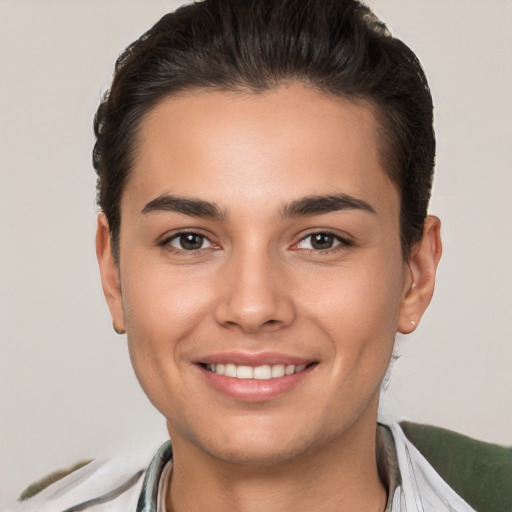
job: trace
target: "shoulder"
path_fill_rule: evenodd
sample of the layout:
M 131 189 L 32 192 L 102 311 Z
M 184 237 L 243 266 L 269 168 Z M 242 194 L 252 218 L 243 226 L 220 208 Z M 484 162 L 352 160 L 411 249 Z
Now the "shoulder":
M 442 428 L 408 422 L 401 422 L 400 426 L 406 437 L 417 449 L 447 484 L 478 512 L 500 512 L 512 510 L 512 448 L 479 441 L 458 433 Z
M 21 495 L 16 505 L 4 512 L 54 512 L 58 510 L 86 510 L 92 507 L 99 512 L 105 510 L 135 510 L 142 486 L 143 476 L 155 453 L 155 448 L 142 451 L 118 455 L 108 458 L 81 462 L 65 470 L 54 472 L 28 487 Z

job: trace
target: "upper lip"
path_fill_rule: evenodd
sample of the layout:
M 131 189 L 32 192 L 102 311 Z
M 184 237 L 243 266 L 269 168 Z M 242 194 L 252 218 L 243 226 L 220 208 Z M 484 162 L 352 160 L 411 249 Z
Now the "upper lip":
M 255 353 L 239 351 L 228 351 L 209 354 L 197 358 L 195 362 L 199 364 L 216 364 L 218 363 L 251 366 L 255 367 L 265 365 L 275 365 L 279 364 L 288 365 L 305 365 L 316 362 L 314 359 L 288 354 L 270 351 L 261 352 Z

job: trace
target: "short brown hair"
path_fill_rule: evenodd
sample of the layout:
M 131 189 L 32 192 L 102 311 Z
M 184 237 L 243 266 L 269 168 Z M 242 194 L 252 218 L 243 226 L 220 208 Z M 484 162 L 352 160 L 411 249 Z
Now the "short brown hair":
M 94 123 L 97 140 L 92 154 L 97 176 L 98 204 L 108 218 L 114 256 L 118 257 L 121 194 L 134 159 L 134 143 L 142 117 L 163 98 L 182 91 L 194 89 L 266 91 L 286 82 L 296 81 L 331 95 L 364 100 L 374 107 L 379 125 L 381 157 L 385 171 L 400 191 L 400 227 L 403 254 L 406 259 L 412 245 L 421 238 L 431 192 L 435 153 L 432 99 L 425 75 L 416 56 L 404 43 L 393 37 L 382 22 L 363 4 L 355 0 L 206 0 L 180 8 L 165 16 L 123 52 L 117 61 L 112 85 L 99 106 Z

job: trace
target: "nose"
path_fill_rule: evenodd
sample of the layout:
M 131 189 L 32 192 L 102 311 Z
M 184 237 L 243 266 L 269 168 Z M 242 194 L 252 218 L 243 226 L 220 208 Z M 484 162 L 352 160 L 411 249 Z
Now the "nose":
M 239 329 L 247 333 L 254 333 L 262 331 L 274 331 L 290 325 L 294 321 L 296 314 L 295 309 L 287 282 L 286 271 L 283 267 L 284 263 L 264 252 L 257 254 L 244 253 L 233 254 L 226 266 L 220 279 L 222 283 L 215 310 L 216 321 L 225 327 Z

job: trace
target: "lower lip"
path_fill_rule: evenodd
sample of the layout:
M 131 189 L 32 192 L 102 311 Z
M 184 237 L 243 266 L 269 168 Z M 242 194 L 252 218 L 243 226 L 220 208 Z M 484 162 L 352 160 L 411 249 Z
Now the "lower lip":
M 197 365 L 208 382 L 215 389 L 233 399 L 248 402 L 259 402 L 271 400 L 281 395 L 294 389 L 306 378 L 307 378 L 316 366 L 315 364 L 309 366 L 302 371 L 291 375 L 263 380 L 257 379 L 240 379 L 217 374 L 208 370 L 201 365 Z

